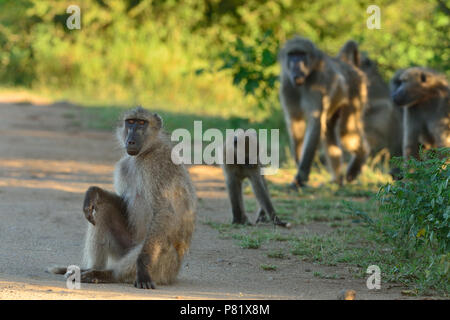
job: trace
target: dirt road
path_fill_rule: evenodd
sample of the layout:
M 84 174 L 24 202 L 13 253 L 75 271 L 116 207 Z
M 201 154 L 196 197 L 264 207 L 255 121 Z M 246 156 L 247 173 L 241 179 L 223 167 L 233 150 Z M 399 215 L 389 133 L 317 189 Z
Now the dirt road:
M 229 299 L 335 299 L 339 291 L 344 288 L 356 290 L 358 299 L 402 299 L 401 288 L 383 285 L 381 290 L 371 291 L 366 288 L 365 279 L 352 279 L 346 272 L 344 266 L 326 267 L 304 262 L 294 258 L 280 261 L 276 272 L 265 271 L 259 266 L 267 261 L 265 249 L 247 250 L 241 248 L 231 239 L 220 239 L 217 231 L 204 223 L 205 221 L 230 222 L 231 214 L 221 170 L 215 167 L 197 166 L 189 168 L 200 200 L 196 230 L 190 251 L 185 260 L 177 282 L 170 286 L 160 286 L 155 290 L 139 290 L 128 284 L 89 285 L 83 284 L 81 290 L 68 290 L 63 277 L 46 273 L 44 269 L 53 264 L 64 265 L 79 264 L 86 222 L 80 210 L 84 192 L 92 183 L 112 190 L 112 174 L 114 163 L 119 159 L 120 154 L 112 133 L 91 131 L 73 125 L 73 116 L 79 114 L 79 110 L 71 106 L 57 105 L 13 104 L 4 97 L 0 107 L 0 226 L 0 299 Z M 313 276 L 314 271 L 331 271 L 344 274 L 343 279 L 322 279 Z M 308 227 L 291 228 L 291 233 L 308 232 Z

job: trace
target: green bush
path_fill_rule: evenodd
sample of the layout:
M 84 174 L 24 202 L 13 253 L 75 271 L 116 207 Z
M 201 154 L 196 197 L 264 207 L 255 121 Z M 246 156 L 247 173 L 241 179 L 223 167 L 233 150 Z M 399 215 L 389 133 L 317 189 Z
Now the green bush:
M 450 174 L 449 162 L 450 156 L 450 148 L 443 148 L 421 153 L 422 160 L 412 158 L 403 163 L 402 159 L 394 159 L 394 163 L 402 168 L 403 179 L 382 187 L 377 195 L 381 203 L 381 209 L 386 212 L 386 232 L 396 241 L 411 244 L 416 248 L 420 246 L 428 246 L 441 253 L 447 252 L 450 247 L 450 190 L 449 186 Z
M 49 92 L 57 98 L 73 100 L 77 102 L 122 105 L 142 104 L 170 111 L 182 111 L 191 114 L 226 117 L 240 117 L 259 122 L 272 117 L 274 113 L 281 113 L 277 95 L 279 64 L 275 61 L 279 46 L 296 33 L 309 38 L 320 48 L 333 56 L 347 40 L 354 39 L 376 60 L 384 77 L 389 78 L 396 69 L 416 65 L 429 66 L 450 75 L 449 15 L 450 1 L 390 0 L 376 1 L 381 11 L 381 30 L 371 30 L 366 27 L 367 7 L 373 3 L 368 0 L 316 1 L 270 0 L 185 0 L 157 1 L 135 0 L 111 1 L 86 0 L 78 1 L 81 12 L 81 30 L 69 30 L 65 23 L 69 15 L 66 10 L 72 1 L 36 0 L 0 0 L 0 86 L 21 86 Z M 221 68 L 221 72 L 205 73 L 194 71 Z
M 450 174 L 450 147 L 421 152 L 421 160 L 411 159 L 404 162 L 401 158 L 393 159 L 394 163 L 402 168 L 403 179 L 386 185 L 379 190 L 377 197 L 380 202 L 381 217 L 370 224 L 376 231 L 380 231 L 392 245 L 398 259 L 396 267 L 391 273 L 396 274 L 396 279 L 414 285 L 419 292 L 425 293 L 430 289 L 435 289 L 448 295 L 450 283 L 450 190 L 449 186 Z

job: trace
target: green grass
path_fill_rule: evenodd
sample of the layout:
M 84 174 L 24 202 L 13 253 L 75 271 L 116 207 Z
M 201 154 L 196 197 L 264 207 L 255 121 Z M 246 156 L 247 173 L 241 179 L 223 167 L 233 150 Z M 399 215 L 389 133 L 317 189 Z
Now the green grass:
M 260 268 L 266 271 L 275 271 L 277 270 L 277 266 L 273 265 L 263 264 L 262 263 L 260 267 L 262 267 Z
M 325 274 L 321 272 L 317 271 L 313 273 L 314 277 L 325 279 L 343 279 L 343 277 L 337 274 Z
M 275 250 L 268 253 L 267 252 L 267 257 L 273 259 L 287 259 L 288 257 L 286 253 L 283 250 L 279 249 L 280 250 Z
M 367 278 L 366 270 L 369 265 L 378 265 L 382 272 L 382 282 L 399 283 L 420 294 L 431 294 L 447 296 L 449 291 L 448 283 L 437 284 L 431 287 L 426 284 L 427 265 L 423 263 L 423 257 L 428 257 L 432 252 L 417 251 L 409 255 L 394 246 L 379 229 L 372 227 L 383 215 L 374 196 L 383 182 L 379 175 L 373 182 L 369 179 L 379 168 L 374 165 L 374 169 L 369 167 L 358 182 L 341 188 L 327 183 L 295 192 L 288 191 L 285 183 L 277 183 L 269 181 L 269 187 L 274 205 L 280 218 L 290 222 L 295 226 L 290 230 L 275 228 L 268 223 L 255 226 L 236 226 L 229 224 L 221 224 L 207 223 L 212 227 L 218 230 L 224 238 L 232 239 L 243 249 L 262 249 L 269 251 L 263 254 L 269 259 L 297 259 L 325 266 L 350 269 L 350 277 L 363 279 Z M 248 216 L 255 218 L 254 213 L 258 206 L 252 194 L 248 189 L 245 200 Z M 342 279 L 341 275 L 332 272 L 328 274 L 318 272 L 314 276 L 325 279 Z M 387 169 L 383 173 L 384 183 L 391 180 L 385 173 Z M 317 171 L 312 173 L 316 180 L 321 179 Z

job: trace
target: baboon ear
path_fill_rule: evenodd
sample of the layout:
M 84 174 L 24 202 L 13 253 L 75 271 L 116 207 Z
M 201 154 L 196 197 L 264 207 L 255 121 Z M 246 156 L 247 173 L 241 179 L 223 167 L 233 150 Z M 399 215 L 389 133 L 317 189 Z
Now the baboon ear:
M 156 113 L 154 113 L 151 118 L 149 122 L 150 126 L 153 128 L 158 130 L 162 128 L 163 124 L 163 121 L 161 117 Z
M 421 81 L 422 82 L 426 82 L 427 81 L 427 77 L 425 73 L 421 73 L 420 77 Z

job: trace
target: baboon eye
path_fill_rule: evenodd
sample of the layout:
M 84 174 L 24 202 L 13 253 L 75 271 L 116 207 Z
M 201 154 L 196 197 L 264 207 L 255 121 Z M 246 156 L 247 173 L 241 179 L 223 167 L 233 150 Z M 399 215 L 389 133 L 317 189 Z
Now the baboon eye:
M 138 120 L 138 124 L 140 125 L 144 125 L 146 121 L 144 120 Z
M 135 120 L 133 119 L 128 119 L 125 121 L 129 124 L 134 124 L 135 122 Z

